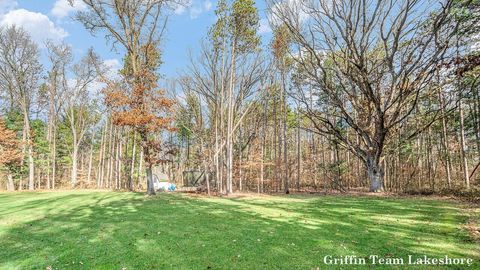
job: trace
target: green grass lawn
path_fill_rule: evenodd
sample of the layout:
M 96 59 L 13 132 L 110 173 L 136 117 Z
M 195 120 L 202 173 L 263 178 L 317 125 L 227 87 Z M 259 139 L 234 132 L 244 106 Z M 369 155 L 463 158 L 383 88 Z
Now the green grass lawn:
M 460 204 L 446 201 L 335 196 L 271 196 L 235 198 L 217 198 L 191 197 L 181 194 L 160 194 L 153 198 L 148 198 L 139 193 L 126 193 L 79 191 L 69 192 L 0 193 L 0 269 L 132 269 L 341 269 L 370 269 L 373 265 L 355 266 L 331 266 L 323 264 L 324 256 L 330 255 L 336 257 L 351 255 L 362 257 L 373 255 L 388 258 L 404 257 L 406 263 L 407 255 L 437 257 L 468 257 L 474 259 L 474 266 L 450 266 L 451 269 L 480 269 L 479 245 L 469 238 L 468 232 L 461 227 L 467 220 Z M 376 268 L 413 269 L 407 265 L 393 267 L 385 265 Z M 437 269 L 434 265 L 423 269 Z

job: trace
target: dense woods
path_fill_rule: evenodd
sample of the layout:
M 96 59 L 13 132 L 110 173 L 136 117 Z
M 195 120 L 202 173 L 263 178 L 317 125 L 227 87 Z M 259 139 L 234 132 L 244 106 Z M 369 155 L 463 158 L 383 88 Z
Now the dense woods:
M 354 190 L 401 192 L 439 192 L 479 190 L 480 180 L 480 1 L 473 0 L 422 1 L 418 0 L 386 1 L 267 1 L 269 21 L 273 32 L 272 40 L 263 45 L 259 34 L 259 16 L 254 0 L 217 1 L 215 22 L 199 45 L 199 53 L 191 56 L 189 65 L 175 78 L 164 79 L 157 71 L 162 62 L 161 43 L 172 1 L 83 0 L 87 8 L 73 17 L 93 34 L 104 36 L 115 49 L 123 53 L 122 69 L 113 75 L 93 48 L 77 61 L 69 44 L 51 42 L 36 44 L 25 30 L 16 26 L 0 27 L 0 188 L 10 190 L 76 188 L 101 188 L 119 190 L 146 190 L 153 195 L 152 169 L 157 166 L 178 186 L 183 186 L 191 175 L 201 175 L 205 192 L 223 194 L 235 192 L 349 191 Z M 40 64 L 43 56 L 49 64 Z

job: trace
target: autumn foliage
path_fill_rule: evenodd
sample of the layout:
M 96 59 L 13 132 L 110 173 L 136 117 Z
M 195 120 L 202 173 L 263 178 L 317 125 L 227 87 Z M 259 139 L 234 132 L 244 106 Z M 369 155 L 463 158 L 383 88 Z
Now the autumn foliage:
M 20 143 L 16 136 L 15 132 L 7 128 L 4 120 L 0 119 L 0 165 L 4 165 L 9 166 L 14 165 L 20 163 L 22 156 L 20 149 Z
M 144 156 L 147 163 L 154 164 L 164 160 L 157 154 L 164 150 L 162 142 L 157 139 L 155 135 L 162 131 L 172 131 L 176 130 L 172 126 L 173 118 L 171 117 L 174 103 L 172 99 L 166 98 L 164 90 L 157 88 L 157 77 L 153 71 L 145 69 L 131 76 L 125 76 L 125 81 L 121 83 L 111 83 L 104 90 L 106 104 L 111 109 L 112 121 L 115 125 L 131 127 L 141 135 L 143 147 L 153 150 Z
M 171 111 L 174 104 L 173 100 L 165 97 L 165 92 L 161 89 L 157 89 L 156 78 L 150 71 L 144 71 L 134 75 L 136 83 L 134 84 L 131 91 L 127 90 L 128 86 L 123 87 L 118 85 L 111 87 L 105 89 L 106 103 L 112 110 L 113 121 L 116 125 L 123 126 L 131 126 L 149 132 L 157 132 L 163 130 L 171 130 L 171 126 L 172 118 L 168 116 Z

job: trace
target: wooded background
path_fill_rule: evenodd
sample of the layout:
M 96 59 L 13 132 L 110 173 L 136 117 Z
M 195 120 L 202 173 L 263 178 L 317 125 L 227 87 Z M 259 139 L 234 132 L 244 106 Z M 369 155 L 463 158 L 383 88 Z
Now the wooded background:
M 48 42 L 44 53 L 24 29 L 15 26 L 0 28 L 0 139 L 1 189 L 22 190 L 70 188 L 145 189 L 153 166 L 160 166 L 173 182 L 182 186 L 186 172 L 201 172 L 210 178 L 209 192 L 230 193 L 237 191 L 266 192 L 363 190 L 425 193 L 447 191 L 478 190 L 480 177 L 480 32 L 480 1 L 425 1 L 418 0 L 386 1 L 267 1 L 269 18 L 274 34 L 269 44 L 262 44 L 257 32 L 259 27 L 258 11 L 253 0 L 217 1 L 216 22 L 202 41 L 200 54 L 191 56 L 190 65 L 175 79 L 163 80 L 157 70 L 161 63 L 161 43 L 170 1 L 149 0 L 145 1 L 83 0 L 88 8 L 74 16 L 91 32 L 99 31 L 119 49 L 125 52 L 123 67 L 118 74 L 110 74 L 99 56 L 92 49 L 76 63 L 70 45 Z M 39 64 L 43 52 L 49 60 L 48 69 Z

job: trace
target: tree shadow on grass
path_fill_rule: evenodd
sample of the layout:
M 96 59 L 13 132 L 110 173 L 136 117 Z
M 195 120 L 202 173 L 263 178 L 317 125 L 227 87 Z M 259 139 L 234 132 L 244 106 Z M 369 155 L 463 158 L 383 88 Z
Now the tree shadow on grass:
M 442 257 L 446 255 L 453 257 L 469 257 L 478 260 L 479 249 L 461 226 L 466 221 L 467 216 L 459 212 L 458 205 L 444 202 L 418 200 L 374 199 L 362 197 L 323 197 L 300 203 L 288 203 L 287 199 L 283 199 L 283 203 L 276 200 L 271 201 L 257 200 L 232 199 L 241 211 L 253 213 L 258 213 L 262 217 L 293 224 L 312 230 L 320 230 L 317 237 L 329 240 L 335 245 L 339 245 L 345 249 L 344 255 L 355 254 L 365 256 L 371 254 L 404 257 L 411 255 L 417 256 Z M 278 209 L 279 216 L 271 215 L 273 209 Z M 335 235 L 334 239 L 329 239 L 329 235 Z M 459 266 L 451 266 L 455 268 Z
M 242 198 L 238 199 L 192 198 L 174 194 L 161 194 L 155 198 L 146 198 L 142 194 L 128 193 L 99 193 L 94 193 L 35 196 L 35 199 L 12 209 L 0 205 L 0 213 L 6 217 L 14 217 L 20 221 L 0 228 L 0 269 L 44 269 L 49 266 L 55 269 L 182 269 L 298 269 L 326 268 L 322 258 L 328 255 L 335 256 L 355 255 L 361 257 L 372 255 L 401 257 L 426 255 L 430 256 L 475 257 L 478 267 L 478 256 L 475 245 L 457 227 L 463 217 L 453 208 L 441 204 L 420 202 L 357 198 L 336 198 L 290 199 L 286 198 L 262 199 Z M 34 213 L 40 216 L 23 220 L 19 216 Z M 353 269 L 371 268 L 367 266 L 349 266 Z M 407 269 L 412 267 L 404 265 L 396 268 Z M 0 203 L 9 199 L 0 197 Z

